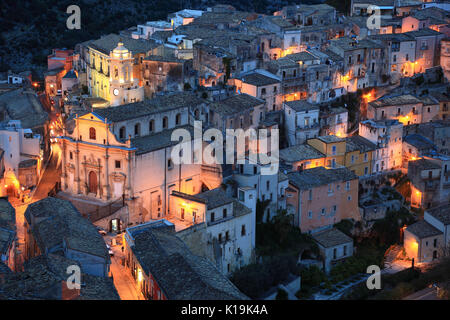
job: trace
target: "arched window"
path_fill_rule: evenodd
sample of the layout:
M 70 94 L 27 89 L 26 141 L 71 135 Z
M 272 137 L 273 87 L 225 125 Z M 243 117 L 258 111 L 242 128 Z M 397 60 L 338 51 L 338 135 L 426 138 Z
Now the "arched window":
M 119 138 L 121 139 L 125 139 L 126 137 L 126 129 L 124 126 L 120 128 L 119 133 Z
M 181 121 L 181 114 L 178 113 L 176 116 L 176 125 L 180 125 Z
M 227 216 L 227 210 L 225 207 L 223 210 L 223 218 L 226 218 Z
M 149 131 L 150 133 L 154 131 L 155 127 L 154 129 L 154 120 L 152 120 L 154 119 L 150 120 L 149 125 Z
M 135 125 L 134 130 L 134 134 L 135 136 L 139 136 L 140 134 L 140 124 L 138 123 L 136 124 Z
M 96 132 L 95 128 L 91 127 L 89 130 L 89 138 L 92 140 L 96 140 Z
M 166 129 L 168 126 L 168 118 L 166 117 L 163 118 L 163 124 L 162 122 L 163 128 L 164 129 Z

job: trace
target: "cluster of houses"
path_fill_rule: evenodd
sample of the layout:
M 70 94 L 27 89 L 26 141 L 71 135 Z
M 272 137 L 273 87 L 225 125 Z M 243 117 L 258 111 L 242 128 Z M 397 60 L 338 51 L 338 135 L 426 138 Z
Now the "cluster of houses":
M 118 297 L 109 280 L 111 261 L 103 240 L 92 223 L 114 233 L 124 232 L 125 267 L 146 299 L 247 299 L 227 278 L 240 268 L 256 261 L 255 244 L 257 223 L 268 222 L 283 209 L 291 217 L 293 226 L 311 235 L 319 247 L 325 271 L 353 254 L 353 240 L 333 226 L 343 220 L 366 221 L 385 217 L 361 201 L 364 185 L 398 171 L 407 176 L 410 192 L 403 195 L 413 207 L 426 209 L 425 219 L 407 227 L 404 234 L 406 253 L 420 262 L 438 258 L 450 240 L 447 234 L 450 214 L 450 114 L 449 58 L 450 14 L 445 6 L 429 6 L 419 1 L 384 1 L 380 28 L 374 29 L 367 26 L 367 7 L 377 1 L 353 0 L 350 17 L 343 15 L 327 4 L 286 6 L 271 16 L 239 11 L 228 5 L 217 5 L 204 11 L 186 9 L 169 15 L 166 21 L 153 21 L 113 34 L 78 44 L 74 50 L 55 49 L 48 58 L 48 71 L 45 75 L 45 94 L 60 107 L 66 123 L 57 139 L 61 150 L 61 178 L 58 198 L 47 198 L 30 205 L 25 213 L 27 266 L 16 275 L 6 276 L 9 289 L 33 273 L 37 265 L 53 274 L 46 280 L 45 289 L 31 289 L 33 284 L 24 283 L 31 298 L 39 291 L 52 298 L 67 298 L 58 271 L 70 263 L 80 266 L 86 283 L 74 298 L 87 298 L 102 290 L 112 298 Z M 228 130 L 280 130 L 279 171 L 274 174 L 261 174 L 270 165 L 247 158 L 245 163 L 206 164 L 196 151 L 187 156 L 191 161 L 178 163 L 173 157 L 179 142 L 171 138 L 179 128 L 195 136 L 198 121 L 202 122 L 201 134 L 214 127 L 225 135 Z M 28 124 L 31 119 L 14 117 L 13 99 L 3 104 L 9 95 L 32 99 L 23 87 L 0 94 L 0 108 L 5 109 L 0 128 L 0 144 L 5 180 L 10 172 L 19 185 L 28 188 L 36 185 L 45 148 L 42 137 L 49 134 L 48 122 Z M 8 202 L 0 211 L 0 240 L 5 242 L 1 260 L 12 269 L 14 229 L 8 222 L 12 219 Z M 350 95 L 357 97 L 360 111 L 351 111 L 341 98 Z M 82 204 L 87 202 L 108 209 L 84 213 Z M 384 212 L 404 204 L 386 201 L 380 204 Z M 208 144 L 195 139 L 188 143 L 191 147 Z M 252 148 L 246 139 L 243 146 L 246 152 Z M 12 293 L 0 287 L 0 296 Z M 45 127 L 41 135 L 37 134 L 39 125 Z

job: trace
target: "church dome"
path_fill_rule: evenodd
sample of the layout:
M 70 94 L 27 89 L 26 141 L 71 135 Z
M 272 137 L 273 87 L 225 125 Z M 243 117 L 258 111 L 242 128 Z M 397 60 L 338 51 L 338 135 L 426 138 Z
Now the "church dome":
M 119 42 L 117 47 L 113 50 L 113 55 L 116 57 L 120 57 L 127 58 L 128 56 L 129 51 L 124 45 L 122 42 Z

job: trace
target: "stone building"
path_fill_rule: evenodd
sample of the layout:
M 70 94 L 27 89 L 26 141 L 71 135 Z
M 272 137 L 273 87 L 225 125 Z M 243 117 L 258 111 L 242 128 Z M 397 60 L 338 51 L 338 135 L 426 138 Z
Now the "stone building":
M 268 112 L 282 109 L 281 108 L 281 83 L 279 78 L 272 74 L 264 70 L 259 69 L 252 72 L 241 74 L 239 78 L 229 80 L 236 88 L 237 93 L 244 93 L 265 101 L 265 110 Z
M 28 206 L 25 212 L 25 259 L 29 260 L 39 255 L 58 254 L 68 259 L 77 261 L 81 266 L 82 272 L 90 275 L 102 277 L 109 277 L 110 267 L 111 261 L 104 240 L 95 227 L 85 218 L 80 213 L 69 201 L 49 197 L 33 203 Z
M 193 79 L 192 60 L 184 60 L 173 57 L 152 55 L 145 58 L 142 63 L 142 68 L 145 97 L 150 98 L 154 97 L 155 94 L 167 91 L 172 92 L 183 91 L 185 84 L 189 84 L 190 87 L 195 87 L 195 79 Z
M 322 167 L 317 167 L 299 172 L 288 173 L 289 181 L 289 187 L 287 191 L 287 205 L 288 213 L 293 215 L 293 224 L 303 232 L 315 233 L 329 228 L 343 219 L 351 219 L 360 220 L 360 215 L 358 207 L 358 177 L 347 168 L 329 169 Z
M 319 122 L 319 106 L 311 104 L 304 100 L 296 100 L 283 103 L 284 116 L 285 120 L 286 137 L 290 146 L 298 144 L 303 144 L 307 139 L 316 138 L 319 134 L 320 127 Z
M 11 270 L 15 270 L 16 268 L 16 214 L 15 210 L 9 202 L 6 197 L 1 197 L 0 200 L 0 264 L 5 265 Z
M 204 257 L 194 254 L 175 232 L 173 224 L 165 220 L 161 220 L 126 229 L 125 237 L 126 266 L 136 283 L 136 287 L 147 300 L 206 300 L 210 299 L 217 300 L 243 300 L 247 299 L 213 264 Z
M 365 138 L 376 145 L 376 149 L 373 153 L 372 161 L 372 173 L 374 173 L 401 168 L 402 164 L 402 153 L 403 125 L 395 120 L 376 121 L 368 120 L 359 123 L 359 135 Z
M 426 221 L 425 220 L 421 220 L 407 227 L 404 232 L 403 246 L 404 246 L 406 253 L 409 258 L 414 258 L 416 262 L 420 263 L 433 261 L 439 257 L 439 250 L 443 243 L 443 233 L 437 229 Z
M 94 97 L 99 97 L 109 101 L 111 105 L 117 105 L 140 101 L 142 101 L 144 97 L 141 69 L 142 60 L 147 56 L 157 52 L 158 45 L 152 41 L 148 40 L 138 40 L 130 38 L 121 39 L 119 35 L 113 34 L 109 34 L 99 39 L 80 44 L 79 49 L 83 54 L 83 57 L 77 66 L 82 72 L 85 67 L 87 74 L 87 84 L 90 94 Z
M 114 107 L 96 109 L 92 112 L 76 118 L 73 132 L 68 132 L 60 139 L 62 150 L 62 174 L 61 183 L 62 191 L 76 198 L 86 196 L 92 199 L 100 200 L 103 205 L 124 198 L 128 204 L 130 215 L 127 221 L 121 221 L 128 223 L 144 222 L 153 219 L 161 218 L 170 212 L 169 195 L 172 190 L 193 194 L 200 192 L 203 188 L 211 189 L 220 184 L 220 171 L 204 171 L 201 164 L 177 164 L 172 159 L 172 148 L 179 143 L 171 140 L 172 132 L 178 128 L 184 128 L 193 134 L 193 127 L 189 125 L 189 109 L 203 109 L 204 100 L 198 98 L 192 93 L 181 92 L 168 95 L 160 96 L 150 100 Z
M 239 200 L 229 195 L 221 187 L 193 195 L 173 191 L 170 197 L 172 209 L 169 221 L 175 224 L 175 228 L 188 246 L 198 250 L 197 238 L 195 234 L 190 232 L 190 228 L 196 228 L 198 233 L 204 232 L 205 247 L 200 255 L 208 258 L 222 274 L 229 275 L 236 270 L 254 261 L 254 256 L 256 229 L 256 201 L 257 197 L 256 190 L 245 188 L 238 188 L 238 193 L 242 193 Z M 205 228 L 200 228 L 203 223 Z
M 341 75 L 341 81 L 344 87 L 347 92 L 355 92 L 359 89 L 381 85 L 387 81 L 383 76 L 389 72 L 385 68 L 386 64 L 385 57 L 385 47 L 380 43 L 367 38 L 361 40 L 353 39 L 350 37 L 344 37 L 331 40 L 329 50 L 340 56 L 344 61 L 344 69 Z
M 353 239 L 335 228 L 330 229 L 315 233 L 312 236 L 314 240 L 318 246 L 323 259 L 324 271 L 328 274 L 334 266 L 348 258 L 353 255 Z
M 440 64 L 444 72 L 444 75 L 447 80 L 450 80 L 450 38 L 445 38 L 441 40 Z

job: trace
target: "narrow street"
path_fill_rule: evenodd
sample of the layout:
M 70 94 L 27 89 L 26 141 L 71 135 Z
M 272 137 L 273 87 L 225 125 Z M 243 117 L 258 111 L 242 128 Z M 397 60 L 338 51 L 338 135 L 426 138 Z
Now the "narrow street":
M 22 270 L 24 259 L 23 255 L 25 251 L 25 230 L 24 223 L 25 221 L 24 214 L 29 204 L 40 200 L 46 198 L 51 190 L 60 179 L 61 171 L 61 151 L 58 144 L 52 144 L 52 148 L 50 158 L 40 180 L 29 201 L 22 203 L 19 199 L 11 197 L 9 200 L 16 210 L 17 242 L 16 267 L 17 271 Z M 125 257 L 121 249 L 121 244 L 111 246 L 112 235 L 108 235 L 103 238 L 115 253 L 111 258 L 111 272 L 113 276 L 114 284 L 122 300 L 144 300 L 143 296 L 136 287 L 136 283 L 131 274 L 122 263 Z
M 60 181 L 61 170 L 60 165 L 60 150 L 59 145 L 53 144 L 49 162 L 44 170 L 41 178 L 34 192 L 30 201 L 23 203 L 16 198 L 10 197 L 9 200 L 16 210 L 16 216 L 17 238 L 18 238 L 17 245 L 16 266 L 16 270 L 21 270 L 24 260 L 23 255 L 25 251 L 25 230 L 24 223 L 25 221 L 24 214 L 29 204 L 40 200 L 48 196 L 48 192 L 53 188 L 56 182 Z
M 105 242 L 109 245 L 114 253 L 114 256 L 111 257 L 111 263 L 110 268 L 113 278 L 114 284 L 120 296 L 121 300 L 145 300 L 141 292 L 137 289 L 136 282 L 133 278 L 130 271 L 122 263 L 122 261 L 125 261 L 125 254 L 121 251 L 122 244 L 119 242 L 114 246 L 111 245 L 111 239 L 114 238 L 110 235 L 106 235 L 104 238 Z

